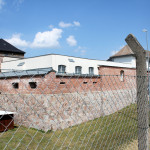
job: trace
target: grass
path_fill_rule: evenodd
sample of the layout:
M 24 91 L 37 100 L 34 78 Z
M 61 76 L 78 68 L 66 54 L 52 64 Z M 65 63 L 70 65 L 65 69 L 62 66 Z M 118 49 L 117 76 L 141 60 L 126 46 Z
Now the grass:
M 80 150 L 87 149 L 105 149 L 113 150 L 119 149 L 117 150 L 125 149 L 125 147 L 137 139 L 137 125 L 136 106 L 137 105 L 133 104 L 115 113 L 108 116 L 98 118 L 92 121 L 90 121 L 62 130 L 43 132 L 44 131 L 39 131 L 35 129 L 29 129 L 23 126 L 17 127 L 12 130 L 10 130 L 6 132 L 0 133 L 0 149 L 4 149 L 5 148 L 6 150 L 13 149 L 22 150 L 26 149 L 33 150 L 37 148 L 39 150 L 44 149 L 49 150 L 53 149 L 55 150 L 62 149 L 60 150 L 71 149 L 82 149 Z

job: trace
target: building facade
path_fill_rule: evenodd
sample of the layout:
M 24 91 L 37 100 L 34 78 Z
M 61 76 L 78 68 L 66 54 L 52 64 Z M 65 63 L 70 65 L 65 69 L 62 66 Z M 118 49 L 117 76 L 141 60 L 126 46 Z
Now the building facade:
M 82 123 L 102 116 L 109 115 L 133 103 L 136 101 L 135 78 L 135 68 L 134 64 L 95 60 L 54 54 L 47 55 L 29 58 L 17 57 L 3 57 L 3 62 L 1 62 L 0 84 L 1 108 L 3 110 L 17 112 L 15 115 L 15 124 L 36 128 L 44 131 L 62 129 Z M 133 84 L 133 86 L 129 86 L 129 82 Z M 129 78 L 130 75 L 134 78 Z

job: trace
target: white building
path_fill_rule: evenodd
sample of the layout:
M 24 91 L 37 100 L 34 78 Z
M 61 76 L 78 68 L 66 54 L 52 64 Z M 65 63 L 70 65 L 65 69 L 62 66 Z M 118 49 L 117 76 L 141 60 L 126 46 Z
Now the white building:
M 11 59 L 13 58 L 6 57 L 4 58 L 2 63 L 1 64 L 1 68 L 3 72 L 6 72 L 12 70 L 28 70 L 42 68 L 47 68 L 51 67 L 58 73 L 62 73 L 81 74 L 93 74 L 98 75 L 98 67 L 99 65 L 104 66 L 124 67 L 127 68 L 132 68 L 136 67 L 131 64 L 128 64 L 116 62 L 107 61 L 103 61 L 91 59 L 83 58 L 68 56 L 61 55 L 55 54 L 48 54 L 50 55 L 46 55 L 28 58 L 21 58 L 14 60 Z
M 126 46 L 125 46 L 118 52 L 114 55 L 109 58 L 108 60 L 110 61 L 123 63 L 127 64 L 131 64 L 132 66 L 136 66 L 136 60 L 135 56 L 133 52 L 127 44 Z M 148 69 L 148 53 L 150 57 L 150 52 L 146 51 L 146 57 L 147 63 L 146 61 L 147 67 Z
M 111 58 L 111 61 L 103 61 L 91 59 L 77 57 L 54 54 L 51 54 L 40 56 L 28 58 L 24 58 L 24 54 L 26 53 L 18 49 L 4 40 L 0 38 L 0 50 L 1 68 L 1 72 L 8 72 L 12 70 L 30 70 L 42 68 L 50 68 L 50 67 L 58 73 L 71 74 L 83 74 L 98 75 L 98 66 L 107 66 L 118 67 L 131 68 L 135 68 L 135 59 L 132 55 L 122 57 L 112 58 Z M 130 52 L 132 51 L 129 48 Z M 114 62 L 112 62 L 112 59 L 113 59 Z

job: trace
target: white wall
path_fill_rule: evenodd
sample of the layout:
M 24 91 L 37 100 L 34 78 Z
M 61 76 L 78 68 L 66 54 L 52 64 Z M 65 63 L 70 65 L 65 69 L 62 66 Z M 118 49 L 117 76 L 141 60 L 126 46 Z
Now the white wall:
M 57 55 L 53 55 L 52 64 L 54 70 L 58 71 L 58 65 L 65 65 L 66 67 L 66 72 L 69 73 L 75 73 L 75 66 L 81 66 L 82 68 L 82 74 L 88 74 L 89 72 L 89 67 L 93 67 L 94 69 L 94 74 L 98 74 L 98 65 L 100 61 L 98 60 L 92 60 L 80 58 L 73 57 L 67 56 Z M 71 62 L 67 59 L 73 59 L 74 61 L 75 62 Z
M 3 62 L 15 60 L 21 59 L 21 58 L 9 57 L 4 57 L 3 60 Z
M 136 65 L 136 61 L 135 57 L 131 56 L 123 56 L 125 57 L 121 57 L 113 58 L 114 63 L 115 62 L 119 62 L 121 63 L 132 64 L 130 65 L 134 66 Z
M 104 61 L 88 59 L 73 57 L 69 56 L 57 55 L 53 55 L 52 60 L 52 65 L 54 70 L 58 71 L 58 65 L 65 65 L 66 67 L 66 72 L 69 73 L 75 73 L 75 66 L 81 66 L 82 68 L 82 74 L 89 74 L 89 67 L 93 67 L 94 69 L 94 74 L 98 75 L 98 66 L 103 65 L 103 66 L 107 66 L 124 67 L 130 68 L 135 67 L 130 64 L 126 64 L 114 62 Z M 75 61 L 73 62 L 69 62 L 68 58 L 69 59 L 73 59 Z
M 82 68 L 82 74 L 89 74 L 89 67 L 93 67 L 94 69 L 94 74 L 98 75 L 98 66 L 100 65 L 107 66 L 124 67 L 131 68 L 135 67 L 130 64 L 125 64 L 116 62 L 106 61 L 95 60 L 80 58 L 68 56 L 59 55 L 51 54 L 52 55 L 47 55 L 43 56 L 30 58 L 18 60 L 6 62 L 2 63 L 2 67 L 1 65 L 2 71 L 8 71 L 12 69 L 17 70 L 27 70 L 41 68 L 46 68 L 51 67 L 55 70 L 58 71 L 58 65 L 65 65 L 66 67 L 66 73 L 75 73 L 75 66 L 81 66 Z M 22 66 L 18 66 L 19 63 L 23 63 L 22 62 L 26 63 Z M 67 59 L 73 59 L 74 61 L 75 62 L 71 62 Z M 7 70 L 2 70 L 4 69 L 9 69 Z
M 3 62 L 1 65 L 1 68 L 3 72 L 8 71 L 12 69 L 15 70 L 27 70 L 41 68 L 45 68 L 52 67 L 52 57 L 51 55 L 47 55 L 45 56 L 37 57 L 22 59 L 11 61 L 7 62 Z M 24 65 L 22 66 L 18 66 L 19 63 L 23 63 L 24 61 Z

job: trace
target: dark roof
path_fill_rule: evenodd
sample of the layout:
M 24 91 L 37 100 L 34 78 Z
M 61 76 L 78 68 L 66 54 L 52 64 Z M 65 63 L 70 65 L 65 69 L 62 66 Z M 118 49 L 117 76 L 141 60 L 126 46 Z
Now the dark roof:
M 15 47 L 6 41 L 2 39 L 0 39 L 0 52 L 9 52 L 14 53 L 25 54 L 25 52 Z
M 131 55 L 134 56 L 134 53 L 133 52 L 128 45 L 125 45 L 120 51 L 110 57 L 108 60 L 111 60 L 113 58 L 120 57 L 127 56 Z M 145 50 L 146 52 L 146 57 L 148 57 L 148 52 L 150 57 L 150 52 Z
M 49 73 L 50 72 L 54 71 L 55 72 L 52 68 L 53 67 L 48 68 L 43 68 L 39 69 L 25 70 L 13 70 L 15 71 L 11 70 L 8 72 L 1 72 L 0 74 L 0 78 L 5 78 L 16 77 L 21 78 L 19 77 L 30 76 L 45 75 Z

